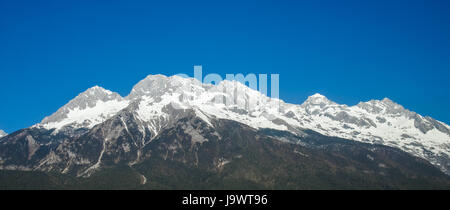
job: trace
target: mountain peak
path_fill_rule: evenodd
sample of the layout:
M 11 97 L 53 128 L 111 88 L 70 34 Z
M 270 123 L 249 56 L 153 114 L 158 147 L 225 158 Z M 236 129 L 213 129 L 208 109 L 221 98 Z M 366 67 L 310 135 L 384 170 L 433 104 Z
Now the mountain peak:
M 150 96 L 154 96 L 159 93 L 159 94 L 164 93 L 166 88 L 167 88 L 168 82 L 168 77 L 164 75 L 158 74 L 156 75 L 149 75 L 140 81 L 133 87 L 131 92 L 130 93 L 127 97 L 127 98 L 132 99 L 147 95 Z
M 321 93 L 316 93 L 312 95 L 309 97 L 316 98 L 327 98 L 325 96 L 320 94 Z
M 384 98 L 380 101 L 387 105 L 400 105 L 396 103 L 392 100 L 386 97 Z
M 41 123 L 44 124 L 53 122 L 57 122 L 61 121 L 67 117 L 69 113 L 75 110 L 84 110 L 88 108 L 92 108 L 96 106 L 99 102 L 104 103 L 112 101 L 119 102 L 123 101 L 123 98 L 117 93 L 110 91 L 98 86 L 94 86 L 81 93 L 61 108 L 56 112 L 49 116 L 43 119 Z
M 105 89 L 97 85 L 94 86 L 90 88 L 87 89 L 90 90 L 92 89 L 93 90 L 99 89 L 101 90 L 105 90 Z
M 134 99 L 142 97 L 142 96 L 157 97 L 167 93 L 168 92 L 174 92 L 182 90 L 188 87 L 196 86 L 197 87 L 201 87 L 203 83 L 193 78 L 185 78 L 176 75 L 168 77 L 168 76 L 159 74 L 155 75 L 149 75 L 145 78 L 140 81 L 135 85 L 130 93 L 126 98 L 129 99 Z
M 389 109 L 404 110 L 405 108 L 401 105 L 386 97 L 380 101 L 377 102 L 382 103 L 385 107 Z
M 101 101 L 105 102 L 113 100 L 122 100 L 122 98 L 119 94 L 103 88 L 99 86 L 94 86 L 81 93 L 73 99 L 67 104 L 65 106 L 72 109 L 78 107 L 81 109 L 83 109 L 87 107 L 94 107 L 97 101 Z
M 4 136 L 9 135 L 7 133 L 2 130 L 0 130 L 0 138 Z
M 326 97 L 325 96 L 318 93 L 315 94 L 310 96 L 309 96 L 305 102 L 301 105 L 322 105 L 320 106 L 327 105 L 336 104 L 335 102 L 331 101 Z
M 146 76 L 147 77 L 143 79 L 146 80 L 154 80 L 165 79 L 170 78 L 165 75 L 160 74 L 156 74 L 152 75 L 154 74 L 150 74 Z
M 80 95 L 89 95 L 96 96 L 107 95 L 111 95 L 115 96 L 116 94 L 111 91 L 104 88 L 96 85 L 97 86 L 94 86 L 81 93 Z
M 381 100 L 371 100 L 367 102 L 361 102 L 356 106 L 363 109 L 371 113 L 375 113 L 377 114 L 381 113 L 392 114 L 403 114 L 407 116 L 408 116 L 412 113 L 411 112 L 407 110 L 401 105 L 395 102 L 388 98 L 385 98 Z

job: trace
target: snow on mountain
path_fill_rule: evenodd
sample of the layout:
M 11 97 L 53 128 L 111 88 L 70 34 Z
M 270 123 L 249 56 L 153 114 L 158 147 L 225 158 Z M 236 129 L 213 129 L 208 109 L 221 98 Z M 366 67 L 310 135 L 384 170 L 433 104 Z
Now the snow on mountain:
M 273 123 L 271 118 L 276 118 L 275 115 L 278 114 L 277 106 L 280 101 L 276 99 L 271 99 L 250 88 L 238 82 L 232 81 L 224 81 L 216 86 L 203 84 L 194 79 L 186 79 L 175 76 L 171 77 L 157 76 L 160 79 L 149 77 L 138 83 L 127 98 L 134 99 L 139 97 L 140 101 L 137 111 L 142 119 L 147 120 L 164 117 L 172 113 L 164 113 L 163 108 L 169 106 L 177 110 L 191 109 L 195 110 L 199 117 L 208 122 L 208 117 L 214 117 L 234 120 L 251 126 L 257 128 L 272 128 L 282 130 L 287 130 L 286 126 L 280 125 Z
M 58 130 L 69 125 L 73 128 L 90 128 L 104 121 L 124 108 L 128 105 L 128 101 L 124 99 L 118 94 L 97 86 L 95 86 L 80 94 L 49 117 L 44 118 L 41 123 L 36 126 L 41 126 L 47 129 L 54 129 Z
M 0 138 L 4 136 L 9 135 L 7 133 L 2 130 L 0 130 Z
M 119 94 L 97 87 L 93 87 L 82 93 L 52 115 L 44 119 L 38 126 L 42 126 L 48 129 L 54 128 L 58 130 L 64 127 L 77 128 L 91 128 L 113 116 L 123 109 L 131 110 L 136 113 L 138 118 L 143 121 L 154 136 L 176 119 L 176 115 L 186 110 L 194 110 L 197 115 L 211 126 L 210 119 L 217 118 L 233 120 L 247 125 L 256 129 L 265 128 L 289 131 L 298 135 L 302 135 L 302 129 L 311 129 L 325 135 L 338 137 L 375 144 L 380 144 L 399 148 L 409 153 L 426 159 L 447 173 L 450 168 L 450 126 L 429 117 L 424 117 L 405 108 L 389 99 L 373 100 L 352 106 L 338 104 L 319 94 L 311 95 L 305 102 L 300 105 L 286 103 L 281 100 L 270 98 L 236 81 L 223 81 L 217 85 L 204 84 L 194 78 L 183 78 L 176 76 L 169 77 L 162 75 L 150 75 L 134 86 L 129 95 L 123 99 Z
M 295 105 L 289 107 L 281 118 L 292 125 L 296 124 L 301 127 L 311 129 L 325 135 L 339 137 L 368 143 L 379 144 L 395 147 L 403 150 L 409 153 L 426 159 L 447 173 L 450 166 L 450 133 L 449 126 L 444 124 L 429 117 L 425 117 L 404 108 L 400 105 L 387 98 L 381 100 L 372 100 L 368 102 L 362 102 L 354 106 L 341 105 L 331 101 L 319 94 L 315 94 L 299 106 Z M 288 120 L 285 117 L 295 120 L 295 122 Z
M 132 90 L 130 95 L 125 98 L 129 100 L 136 106 L 135 111 L 141 119 L 149 123 L 149 130 L 156 134 L 173 120 L 174 112 L 182 112 L 189 109 L 194 110 L 196 115 L 212 126 L 208 119 L 212 117 L 231 119 L 251 126 L 256 128 L 267 127 L 283 130 L 287 129 L 283 126 L 277 125 L 266 118 L 261 116 L 271 116 L 268 114 L 275 111 L 266 110 L 266 112 L 260 111 L 260 107 L 257 106 L 250 110 L 249 107 L 254 107 L 250 103 L 254 101 L 258 102 L 265 100 L 269 101 L 271 99 L 254 90 L 250 89 L 238 82 L 224 81 L 217 86 L 204 84 L 197 80 L 192 78 L 182 78 L 177 76 L 169 77 L 158 75 L 150 76 L 139 82 Z M 259 111 L 265 115 L 252 116 Z M 265 108 L 274 109 L 275 106 L 265 106 Z M 241 89 L 242 92 L 233 90 Z M 276 104 L 279 100 L 273 100 Z

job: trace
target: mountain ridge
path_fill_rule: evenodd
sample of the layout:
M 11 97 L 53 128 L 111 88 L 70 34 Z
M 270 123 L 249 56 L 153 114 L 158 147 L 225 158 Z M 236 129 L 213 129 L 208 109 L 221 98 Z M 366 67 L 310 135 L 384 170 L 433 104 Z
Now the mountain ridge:
M 116 93 L 97 86 L 92 87 L 80 94 L 53 114 L 34 126 L 19 133 L 15 132 L 0 143 L 10 145 L 8 139 L 13 142 L 22 139 L 27 147 L 18 165 L 8 160 L 12 154 L 5 150 L 3 156 L 3 168 L 9 169 L 50 171 L 56 169 L 63 172 L 75 171 L 77 176 L 89 176 L 101 167 L 103 159 L 109 157 L 111 153 L 119 152 L 115 161 L 126 160 L 128 164 L 136 164 L 143 160 L 144 147 L 188 114 L 193 118 L 204 122 L 204 127 L 213 129 L 207 135 L 214 135 L 215 121 L 225 119 L 237 122 L 256 130 L 271 129 L 287 132 L 300 137 L 306 137 L 305 129 L 314 131 L 326 136 L 337 137 L 365 143 L 384 145 L 400 149 L 412 155 L 425 159 L 445 173 L 449 174 L 450 164 L 450 145 L 449 126 L 431 118 L 421 116 L 386 98 L 382 100 L 373 100 L 352 106 L 338 104 L 319 94 L 315 94 L 299 105 L 286 103 L 281 100 L 270 98 L 236 81 L 223 81 L 216 85 L 204 84 L 194 78 L 169 77 L 162 75 L 149 75 L 134 86 L 129 95 L 124 97 Z M 198 143 L 207 142 L 208 138 L 203 137 L 198 131 L 199 127 L 188 126 L 184 128 L 193 136 Z M 90 144 L 94 150 L 84 148 Z
M 204 114 L 221 118 L 229 118 L 256 128 L 271 128 L 281 130 L 287 130 L 299 134 L 298 128 L 306 128 L 314 130 L 325 135 L 340 137 L 364 142 L 377 143 L 397 147 L 414 155 L 425 158 L 447 173 L 450 168 L 450 126 L 429 117 L 424 117 L 407 109 L 387 98 L 359 103 L 353 106 L 339 104 L 318 93 L 311 96 L 301 104 L 290 104 L 278 99 L 272 99 L 236 81 L 223 81 L 216 85 L 204 84 L 193 78 L 182 78 L 177 76 L 149 75 L 135 85 L 128 96 L 123 97 L 119 95 L 121 102 L 103 117 L 97 115 L 94 119 L 88 118 L 88 122 L 79 122 L 78 128 L 82 128 L 84 123 L 88 129 L 105 120 L 132 103 L 146 121 L 168 115 L 160 110 L 169 105 L 180 109 L 196 107 Z M 60 127 L 52 126 L 44 123 L 34 125 L 60 129 Z M 240 90 L 235 93 L 229 90 Z M 61 123 L 57 125 L 64 127 Z M 100 89 L 96 85 L 95 89 Z M 155 133 L 157 128 L 153 128 Z

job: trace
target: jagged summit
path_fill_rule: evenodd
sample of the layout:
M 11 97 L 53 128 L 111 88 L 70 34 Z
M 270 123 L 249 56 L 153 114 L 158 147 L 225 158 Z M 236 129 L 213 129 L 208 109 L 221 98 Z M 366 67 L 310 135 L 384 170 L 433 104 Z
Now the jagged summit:
M 146 96 L 153 97 L 160 96 L 168 92 L 174 92 L 187 91 L 192 86 L 196 86 L 201 87 L 202 85 L 199 81 L 192 78 L 183 78 L 175 75 L 168 77 L 164 75 L 159 74 L 157 75 L 149 75 L 145 78 L 137 83 L 132 89 L 130 93 L 126 98 L 132 100 L 141 97 Z
M 336 103 L 330 100 L 326 97 L 325 96 L 318 93 L 316 93 L 308 97 L 306 101 L 301 105 L 304 106 L 313 106 L 317 105 L 322 107 L 328 105 L 332 105 L 336 104 Z
M 381 100 L 381 101 L 385 103 L 394 104 L 396 104 L 394 101 L 386 97 Z
M 408 117 L 415 114 L 415 113 L 412 112 L 404 108 L 404 107 L 388 98 L 385 98 L 381 100 L 371 100 L 367 102 L 361 102 L 358 104 L 356 106 L 367 111 L 371 113 L 378 114 L 382 113 L 386 114 L 399 115 L 403 115 Z
M 123 98 L 117 93 L 110 91 L 98 86 L 94 86 L 81 93 L 73 99 L 63 106 L 63 108 L 71 109 L 80 108 L 78 109 L 83 109 L 91 107 L 94 107 L 98 101 L 107 102 L 107 101 L 116 100 L 122 100 Z
M 385 105 L 392 108 L 403 109 L 405 108 L 401 105 L 388 98 L 384 98 L 380 101 Z
M 310 96 L 308 97 L 311 98 L 327 98 L 325 96 L 319 93 L 316 93 Z
M 105 119 L 112 114 L 114 114 L 118 111 L 126 106 L 128 102 L 126 101 L 117 93 L 110 91 L 98 86 L 94 86 L 81 93 L 53 114 L 43 119 L 39 125 L 42 125 L 48 128 L 60 128 L 64 126 L 76 124 L 75 127 L 91 127 L 96 124 L 103 121 L 100 119 Z

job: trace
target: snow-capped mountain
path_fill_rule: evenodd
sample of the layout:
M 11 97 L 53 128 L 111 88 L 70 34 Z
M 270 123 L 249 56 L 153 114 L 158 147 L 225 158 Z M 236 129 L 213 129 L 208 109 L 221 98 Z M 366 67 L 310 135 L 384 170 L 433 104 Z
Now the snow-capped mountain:
M 277 99 L 272 99 L 238 82 L 225 80 L 216 86 L 204 84 L 192 78 L 182 78 L 177 76 L 167 77 L 163 75 L 150 75 L 135 86 L 127 97 L 123 98 L 118 94 L 99 87 L 93 87 L 78 96 L 51 116 L 46 118 L 38 125 L 48 129 L 54 128 L 58 130 L 70 128 L 90 128 L 108 119 L 126 107 L 133 109 L 141 120 L 148 123 L 147 127 L 154 137 L 170 122 L 174 110 L 193 109 L 198 116 L 208 122 L 210 118 L 229 119 L 245 124 L 257 129 L 266 128 L 289 131 L 301 136 L 301 129 L 311 129 L 325 135 L 345 138 L 370 143 L 387 145 L 401 149 L 413 155 L 425 158 L 445 172 L 450 169 L 450 126 L 429 117 L 424 117 L 406 109 L 387 98 L 380 100 L 373 100 L 352 106 L 338 104 L 319 94 L 312 95 L 303 103 L 299 105 L 286 103 Z
M 294 107 L 289 110 L 291 118 L 302 124 L 302 127 L 313 129 L 325 135 L 334 136 L 365 142 L 390 146 L 398 148 L 416 156 L 425 158 L 445 172 L 449 172 L 450 164 L 449 160 L 450 150 L 450 130 L 449 126 L 430 117 L 425 117 L 404 108 L 400 105 L 386 98 L 382 100 L 373 100 L 366 102 L 362 102 L 354 106 L 340 105 L 330 101 L 323 96 L 317 94 L 309 97 L 307 101 L 298 107 Z
M 77 176 L 88 176 L 108 161 L 123 162 L 132 166 L 151 156 L 148 147 L 156 139 L 169 135 L 166 131 L 178 126 L 191 137 L 193 142 L 201 144 L 210 140 L 224 138 L 215 131 L 220 127 L 222 119 L 229 120 L 248 126 L 256 131 L 270 129 L 290 133 L 295 136 L 309 138 L 308 129 L 324 135 L 378 145 L 384 145 L 400 149 L 417 157 L 424 158 L 444 172 L 450 175 L 450 126 L 429 117 L 425 117 L 408 110 L 388 99 L 362 102 L 354 106 L 340 105 L 319 94 L 312 95 L 302 104 L 290 104 L 278 99 L 270 98 L 238 82 L 225 80 L 217 85 L 203 84 L 194 78 L 183 78 L 176 76 L 150 75 L 135 85 L 129 95 L 125 97 L 97 86 L 83 92 L 53 114 L 32 127 L 9 137 L 1 142 L 6 149 L 18 141 L 26 141 L 27 148 L 13 149 L 27 151 L 20 161 L 10 159 L 12 149 L 0 150 L 0 167 L 7 169 L 57 171 L 68 173 L 75 171 Z M 204 122 L 200 124 L 195 120 L 188 124 L 180 125 L 180 121 L 185 122 L 186 117 Z M 173 152 L 180 148 L 180 143 L 166 146 Z
M 0 131 L 0 138 L 7 135 L 7 133 L 5 131 L 1 130 Z
M 54 128 L 58 131 L 64 127 L 70 127 L 75 129 L 82 128 L 91 128 L 95 125 L 100 123 L 107 119 L 128 105 L 128 101 L 125 100 L 118 94 L 97 86 L 95 86 L 80 94 L 53 114 L 43 119 L 41 123 L 46 129 Z

